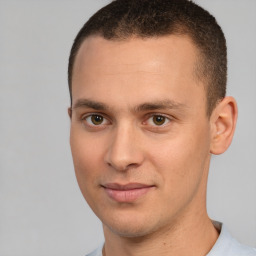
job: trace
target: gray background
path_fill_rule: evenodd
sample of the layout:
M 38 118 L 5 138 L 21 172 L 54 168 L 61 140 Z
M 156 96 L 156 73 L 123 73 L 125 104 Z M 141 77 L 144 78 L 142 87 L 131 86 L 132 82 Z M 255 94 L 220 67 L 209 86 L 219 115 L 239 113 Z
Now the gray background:
M 51 256 L 84 255 L 103 241 L 103 237 L 100 223 L 88 207 L 81 195 L 74 175 L 69 145 L 69 120 L 66 111 L 69 105 L 69 99 L 66 74 L 69 51 L 73 40 L 77 32 L 90 15 L 108 2 L 104 0 L 62 1 L 0 0 L 0 175 L 0 256 L 16 256 L 46 255 Z M 239 117 L 237 129 L 232 146 L 224 155 L 213 157 L 209 178 L 208 211 L 212 218 L 225 222 L 232 234 L 242 242 L 256 247 L 256 156 L 256 100 L 256 0 L 241 1 L 231 0 L 200 0 L 199 3 L 216 16 L 226 35 L 229 49 L 229 67 L 228 94 L 236 96 L 239 107 Z

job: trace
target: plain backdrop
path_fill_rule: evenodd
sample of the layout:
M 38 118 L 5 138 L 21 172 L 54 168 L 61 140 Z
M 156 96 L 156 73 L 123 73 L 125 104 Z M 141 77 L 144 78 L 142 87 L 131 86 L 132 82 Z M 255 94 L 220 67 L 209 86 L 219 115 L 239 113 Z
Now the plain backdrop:
M 69 146 L 69 119 L 67 113 L 69 102 L 67 79 L 67 66 L 69 53 L 74 37 L 89 16 L 110 1 L 104 0 L 44 0 L 0 0 L 0 256 L 53 256 L 84 255 L 103 242 L 103 236 L 100 221 L 96 218 L 87 205 L 80 192 L 75 178 Z M 223 155 L 213 157 L 210 171 L 208 197 L 208 211 L 211 218 L 224 222 L 232 234 L 240 241 L 251 246 L 256 246 L 256 92 L 256 0 L 251 0 L 198 0 L 197 2 L 215 15 L 227 38 L 229 63 L 228 94 L 237 98 L 239 109 L 239 116 L 236 134 L 229 150 Z

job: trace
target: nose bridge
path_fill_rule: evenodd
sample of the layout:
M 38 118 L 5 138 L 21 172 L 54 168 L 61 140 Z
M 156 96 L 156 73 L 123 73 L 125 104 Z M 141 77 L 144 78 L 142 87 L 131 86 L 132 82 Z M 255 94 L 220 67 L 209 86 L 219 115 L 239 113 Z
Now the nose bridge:
M 143 160 L 143 153 L 141 148 L 139 144 L 139 131 L 130 123 L 125 122 L 116 126 L 111 139 L 110 145 L 106 154 L 106 162 L 115 169 L 120 171 L 125 170 L 132 167 L 136 167 L 140 165 Z

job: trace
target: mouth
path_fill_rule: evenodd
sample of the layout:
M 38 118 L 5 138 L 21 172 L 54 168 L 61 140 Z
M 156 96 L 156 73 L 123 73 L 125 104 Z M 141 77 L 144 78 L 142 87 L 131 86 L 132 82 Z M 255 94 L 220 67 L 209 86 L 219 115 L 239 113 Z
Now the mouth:
M 109 183 L 102 185 L 107 195 L 113 200 L 117 202 L 124 203 L 129 203 L 133 202 L 137 200 L 149 192 L 155 187 L 154 185 L 150 185 L 138 183 L 130 183 L 122 185 L 123 184 L 113 183 Z

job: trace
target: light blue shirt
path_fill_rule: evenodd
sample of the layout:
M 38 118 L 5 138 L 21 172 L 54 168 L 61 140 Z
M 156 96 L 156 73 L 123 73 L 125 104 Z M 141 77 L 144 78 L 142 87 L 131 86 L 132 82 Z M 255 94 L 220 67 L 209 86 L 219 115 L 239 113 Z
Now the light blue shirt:
M 206 256 L 256 256 L 256 249 L 240 244 L 237 240 L 233 238 L 224 225 L 218 222 L 213 222 L 214 226 L 219 230 L 220 230 L 220 234 L 216 242 L 211 250 Z M 97 249 L 91 253 L 86 256 L 102 256 L 102 250 L 103 246 L 102 246 Z

